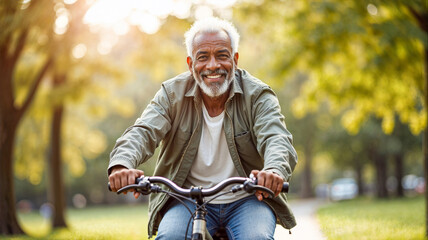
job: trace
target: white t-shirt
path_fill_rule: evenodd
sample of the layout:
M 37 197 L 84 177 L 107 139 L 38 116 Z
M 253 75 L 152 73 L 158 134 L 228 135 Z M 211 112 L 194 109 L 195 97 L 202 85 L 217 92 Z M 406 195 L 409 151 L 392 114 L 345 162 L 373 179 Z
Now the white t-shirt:
M 208 188 L 230 177 L 235 177 L 239 176 L 232 161 L 227 144 L 223 126 L 224 115 L 224 111 L 219 115 L 215 117 L 210 117 L 204 104 L 202 104 L 204 122 L 203 120 L 201 139 L 197 155 L 186 181 L 185 187 L 196 186 L 201 186 L 204 188 Z M 223 195 L 209 203 L 222 204 L 230 203 L 250 195 L 244 191 L 240 191 L 240 192 Z M 224 189 L 229 191 L 231 187 Z M 208 197 L 207 200 L 212 198 Z

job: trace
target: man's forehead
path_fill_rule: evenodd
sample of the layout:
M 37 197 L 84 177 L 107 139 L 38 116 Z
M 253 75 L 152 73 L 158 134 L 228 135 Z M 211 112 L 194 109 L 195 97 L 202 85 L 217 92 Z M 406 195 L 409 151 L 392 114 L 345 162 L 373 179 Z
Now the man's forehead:
M 228 35 L 225 31 L 219 31 L 217 32 L 200 32 L 195 35 L 193 43 L 194 51 L 197 51 L 199 47 L 200 48 L 205 46 L 216 45 L 224 47 L 231 49 L 231 43 L 230 39 Z

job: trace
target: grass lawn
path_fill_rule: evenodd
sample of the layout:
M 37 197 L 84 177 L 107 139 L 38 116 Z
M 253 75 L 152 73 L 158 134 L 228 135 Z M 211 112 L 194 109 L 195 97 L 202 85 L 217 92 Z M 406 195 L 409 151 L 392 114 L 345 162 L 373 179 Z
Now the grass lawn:
M 425 225 L 425 203 L 423 197 L 386 200 L 375 200 L 366 198 L 329 204 L 321 208 L 318 212 L 318 219 L 321 225 L 322 231 L 328 240 L 398 240 L 424 239 Z M 148 215 L 147 206 L 143 204 L 137 205 L 113 206 L 100 206 L 81 209 L 68 209 L 67 214 L 67 221 L 69 228 L 52 231 L 47 220 L 40 216 L 38 212 L 22 214 L 18 215 L 22 228 L 29 236 L 24 236 L 9 238 L 0 237 L 0 239 L 115 239 L 147 239 L 147 229 Z
M 91 207 L 83 209 L 69 209 L 67 212 L 67 223 L 70 228 L 52 231 L 47 220 L 40 216 L 38 212 L 17 215 L 23 229 L 29 236 L 25 236 L 9 238 L 4 238 L 0 237 L 0 239 L 140 239 L 147 239 L 147 233 L 148 213 L 147 206 L 143 204 L 138 205 L 108 206 Z
M 317 214 L 322 231 L 328 240 L 393 240 L 403 240 L 424 239 L 425 227 L 425 201 L 423 197 L 410 198 L 383 200 L 377 200 L 365 198 L 341 202 L 330 204 L 320 209 Z

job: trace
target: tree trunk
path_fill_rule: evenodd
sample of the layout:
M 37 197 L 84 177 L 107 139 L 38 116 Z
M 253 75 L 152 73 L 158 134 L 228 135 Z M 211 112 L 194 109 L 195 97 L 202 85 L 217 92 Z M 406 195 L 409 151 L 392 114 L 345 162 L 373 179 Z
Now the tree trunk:
M 2 114 L 0 117 L 0 178 L 0 235 L 9 235 L 22 234 L 24 233 L 18 223 L 16 214 L 14 188 L 13 169 L 13 154 L 15 135 L 18 123 L 13 114 L 6 116 Z
M 61 130 L 63 115 L 63 104 L 54 105 L 52 118 L 51 137 L 51 153 L 49 159 L 49 188 L 48 197 L 53 206 L 53 211 L 52 226 L 55 228 L 63 227 L 67 227 L 64 214 L 65 210 L 65 191 L 62 176 L 61 140 Z M 65 77 L 54 76 L 54 86 L 56 87 L 61 84 L 62 84 Z
M 302 198 L 308 198 L 313 197 L 312 184 L 312 145 L 311 141 L 308 141 L 304 146 L 304 150 L 305 160 L 303 172 L 302 186 L 301 195 Z
M 364 194 L 364 189 L 363 172 L 363 167 L 360 159 L 355 159 L 355 167 L 356 177 L 358 189 L 358 194 L 359 196 L 363 196 Z
M 386 186 L 387 174 L 387 168 L 386 159 L 384 155 L 377 153 L 375 153 L 374 159 L 376 171 L 376 187 L 377 197 L 380 198 L 387 198 L 388 194 Z
M 401 153 L 399 153 L 394 156 L 395 164 L 395 176 L 397 180 L 397 184 L 396 193 L 397 197 L 402 197 L 404 196 L 404 192 L 401 182 L 402 184 L 403 174 L 404 176 L 403 161 L 403 154 Z
M 22 234 L 24 233 L 17 220 L 14 187 L 13 153 L 15 142 L 15 136 L 19 120 L 21 116 L 14 106 L 12 81 L 11 81 L 13 73 L 13 66 L 6 53 L 8 48 L 0 44 L 0 127 L 0 235 L 9 235 Z
M 13 152 L 15 144 L 15 136 L 18 125 L 24 114 L 29 107 L 33 99 L 43 77 L 51 63 L 51 59 L 49 58 L 36 77 L 32 86 L 21 108 L 17 109 L 14 104 L 13 85 L 13 69 L 15 69 L 14 63 L 8 60 L 6 56 L 1 56 L 0 59 L 0 141 L 0 225 L 0 234 L 5 235 L 11 235 L 24 233 L 17 222 L 14 191 L 13 166 Z

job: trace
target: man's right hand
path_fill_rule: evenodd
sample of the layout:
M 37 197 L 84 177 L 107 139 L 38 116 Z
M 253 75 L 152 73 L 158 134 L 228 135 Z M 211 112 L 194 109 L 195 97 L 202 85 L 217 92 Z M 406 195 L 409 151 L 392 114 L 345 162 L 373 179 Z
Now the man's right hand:
M 129 169 L 123 166 L 119 165 L 113 167 L 109 176 L 109 180 L 111 189 L 114 192 L 116 192 L 123 187 L 131 184 L 135 184 L 136 177 L 137 178 L 141 176 L 145 174 L 142 170 L 134 169 Z M 133 190 L 135 199 L 136 197 L 137 199 L 140 194 L 138 192 L 134 191 Z M 127 194 L 126 190 L 124 193 Z

